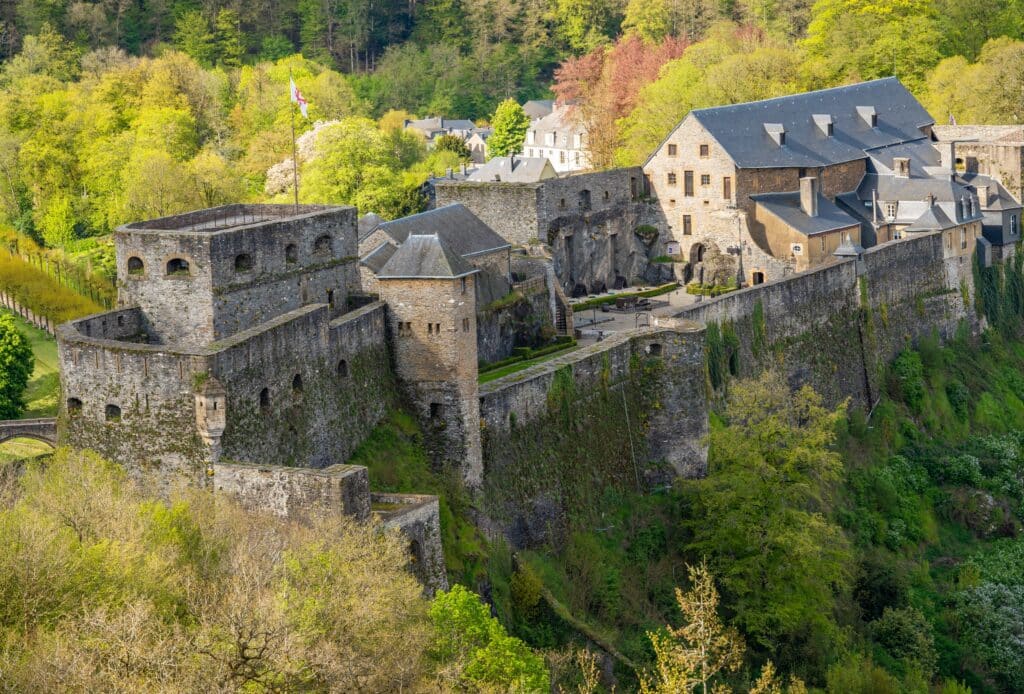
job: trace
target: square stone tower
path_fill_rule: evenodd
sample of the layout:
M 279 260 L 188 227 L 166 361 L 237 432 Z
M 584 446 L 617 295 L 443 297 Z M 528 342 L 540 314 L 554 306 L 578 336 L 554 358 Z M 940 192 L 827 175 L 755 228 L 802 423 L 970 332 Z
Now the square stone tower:
M 355 212 L 352 207 L 235 204 L 121 226 L 115 233 L 120 307 L 137 306 L 147 319 L 144 329 L 152 343 L 202 346 L 225 338 L 311 303 L 330 304 L 333 316 L 344 310 L 347 293 L 357 286 Z
M 388 323 L 397 374 L 427 433 L 427 444 L 435 461 L 458 466 L 466 483 L 472 487 L 479 486 L 482 476 L 478 382 L 475 276 L 478 270 L 450 249 L 437 234 L 413 234 L 408 237 L 377 275 L 380 298 L 388 304 Z

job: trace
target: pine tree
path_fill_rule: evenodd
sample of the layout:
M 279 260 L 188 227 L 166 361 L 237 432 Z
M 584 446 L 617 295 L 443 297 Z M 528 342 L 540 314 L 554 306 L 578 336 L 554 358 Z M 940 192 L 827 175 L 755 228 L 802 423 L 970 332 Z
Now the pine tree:
M 214 36 L 210 29 L 209 23 L 199 10 L 195 10 L 184 13 L 177 21 L 174 42 L 177 47 L 203 65 L 207 66 L 211 64 L 214 53 Z
M 222 65 L 229 67 L 240 67 L 244 49 L 240 27 L 240 18 L 236 11 L 224 8 L 218 12 L 215 23 L 216 37 L 216 50 L 218 62 Z
M 497 106 L 492 122 L 493 132 L 488 141 L 489 157 L 506 156 L 520 152 L 522 148 L 530 122 L 529 118 L 518 103 L 510 97 Z

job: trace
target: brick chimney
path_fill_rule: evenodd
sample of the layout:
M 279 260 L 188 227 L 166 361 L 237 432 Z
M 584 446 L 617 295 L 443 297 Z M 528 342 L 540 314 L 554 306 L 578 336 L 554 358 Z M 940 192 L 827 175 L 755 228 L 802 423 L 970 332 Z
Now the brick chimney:
M 818 217 L 818 181 L 816 177 L 805 177 L 800 179 L 800 205 L 801 209 L 807 216 L 814 217 Z

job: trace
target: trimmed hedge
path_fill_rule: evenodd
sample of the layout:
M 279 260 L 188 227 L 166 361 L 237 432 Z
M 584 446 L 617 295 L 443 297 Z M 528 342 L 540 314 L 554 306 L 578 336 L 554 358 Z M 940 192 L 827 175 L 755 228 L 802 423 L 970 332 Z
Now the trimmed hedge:
M 482 362 L 477 366 L 480 374 L 487 373 L 517 363 L 534 359 L 576 346 L 576 341 L 571 337 L 563 335 L 555 338 L 553 342 L 538 348 L 522 347 L 514 347 L 512 356 L 490 363 Z
M 652 297 L 667 293 L 676 290 L 679 286 L 678 282 L 673 282 L 654 289 L 637 292 L 623 292 L 608 296 L 591 299 L 571 305 L 572 310 L 575 313 L 608 304 L 613 304 L 620 298 L 627 298 L 631 297 L 644 298 Z

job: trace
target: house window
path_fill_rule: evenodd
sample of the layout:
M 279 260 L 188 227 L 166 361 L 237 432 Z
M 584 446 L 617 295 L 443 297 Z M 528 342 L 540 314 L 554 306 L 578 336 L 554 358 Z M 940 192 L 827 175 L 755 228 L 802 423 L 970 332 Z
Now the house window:
M 709 157 L 709 144 L 701 144 L 699 147 L 699 155 L 701 158 L 705 158 Z
M 962 227 L 960 231 L 960 235 L 961 249 L 964 250 L 966 249 L 968 244 L 967 241 L 967 231 L 965 227 Z
M 687 236 L 692 235 L 692 219 L 690 215 L 683 215 L 683 235 Z
M 461 281 L 461 294 L 465 294 L 467 290 L 467 278 L 462 276 Z
M 826 250 L 826 238 L 823 234 L 820 239 L 820 249 L 823 254 Z
M 693 171 L 684 171 L 684 196 L 691 197 L 694 195 L 694 175 Z
M 144 274 L 144 263 L 140 258 L 132 256 L 128 259 L 127 266 L 127 271 L 129 275 L 140 275 Z
M 950 232 L 946 234 L 946 245 L 947 249 L 951 250 L 952 248 L 952 232 Z
M 702 186 L 706 186 L 710 185 L 711 181 L 711 178 L 709 174 L 702 174 L 701 177 L 701 184 Z
M 669 144 L 667 148 L 667 152 L 668 156 L 677 156 L 677 149 L 678 149 L 676 144 Z
M 1010 215 L 1010 234 L 1015 236 L 1018 232 L 1018 219 L 1017 215 Z
M 580 165 L 581 163 L 581 152 L 577 151 L 576 153 L 575 151 L 575 161 L 576 165 Z
M 559 153 L 559 160 L 561 164 L 565 164 L 566 162 L 565 150 L 560 150 Z
M 897 210 L 897 203 L 890 202 L 885 204 L 885 211 L 887 219 L 893 220 L 896 218 Z
M 667 184 L 671 186 L 676 185 L 677 181 L 676 172 L 669 172 L 667 175 Z
M 528 157 L 534 157 L 534 150 L 531 148 L 530 147 L 527 151 Z
M 732 190 L 731 177 L 723 177 L 723 198 L 727 200 L 731 200 L 732 196 Z

